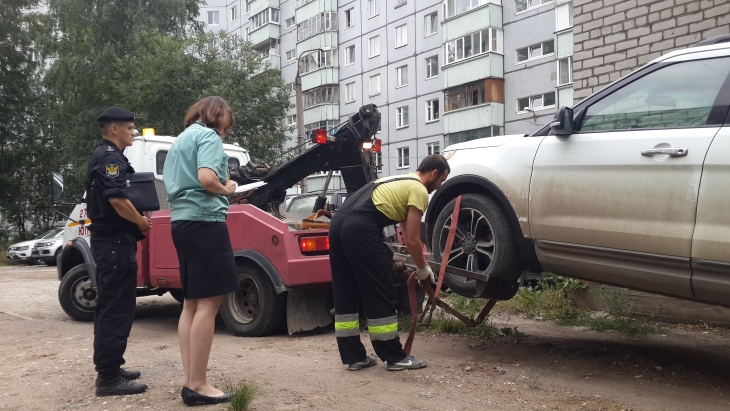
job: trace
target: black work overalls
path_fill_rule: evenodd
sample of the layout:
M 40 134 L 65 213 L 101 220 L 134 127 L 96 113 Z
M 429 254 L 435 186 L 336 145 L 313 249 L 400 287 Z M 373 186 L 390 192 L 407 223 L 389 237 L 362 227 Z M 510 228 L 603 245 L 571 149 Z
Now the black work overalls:
M 372 200 L 372 193 L 378 185 L 406 179 L 416 179 L 412 177 L 402 177 L 379 182 L 371 182 L 354 193 L 334 215 L 329 229 L 330 255 L 335 312 L 335 333 L 341 358 L 343 364 L 351 364 L 365 360 L 366 350 L 360 340 L 359 307 L 362 302 L 373 347 L 380 360 L 390 362 L 399 362 L 407 356 L 399 341 L 396 307 L 396 294 L 390 269 L 393 252 L 384 242 L 383 228 L 396 223 L 377 209 Z

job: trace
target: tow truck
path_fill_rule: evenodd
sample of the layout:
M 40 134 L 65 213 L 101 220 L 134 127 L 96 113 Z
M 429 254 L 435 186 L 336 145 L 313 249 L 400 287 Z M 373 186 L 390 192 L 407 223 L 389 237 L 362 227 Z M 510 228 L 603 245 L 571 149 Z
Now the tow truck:
M 239 276 L 241 290 L 225 295 L 219 312 L 228 329 L 236 336 L 264 336 L 286 328 L 290 334 L 326 326 L 332 322 L 332 302 L 328 229 L 303 229 L 302 221 L 291 221 L 280 210 L 288 189 L 315 172 L 340 173 L 349 194 L 376 178 L 375 153 L 380 151 L 380 140 L 374 138 L 380 119 L 376 105 L 369 104 L 362 107 L 330 136 L 325 129 L 312 130 L 311 134 L 312 146 L 262 177 L 253 177 L 234 171 L 249 160 L 248 152 L 240 147 L 224 144 L 224 149 L 231 158 L 231 175 L 240 176 L 239 184 L 258 180 L 266 183 L 247 199 L 247 204 L 230 205 L 227 222 Z M 148 213 L 153 225 L 146 238 L 138 243 L 137 296 L 170 294 L 179 301 L 183 301 L 177 255 L 172 241 L 169 205 L 161 174 L 167 150 L 175 138 L 147 135 L 143 132 L 125 152 L 136 171 L 154 171 L 161 210 Z M 88 226 L 91 222 L 86 215 L 86 203 L 78 202 L 64 229 L 64 247 L 58 258 L 59 301 L 64 311 L 75 321 L 93 321 L 96 293 L 96 267 L 90 247 Z M 53 173 L 53 196 L 56 203 L 63 200 L 63 180 L 61 174 Z M 326 209 L 326 183 L 312 211 Z

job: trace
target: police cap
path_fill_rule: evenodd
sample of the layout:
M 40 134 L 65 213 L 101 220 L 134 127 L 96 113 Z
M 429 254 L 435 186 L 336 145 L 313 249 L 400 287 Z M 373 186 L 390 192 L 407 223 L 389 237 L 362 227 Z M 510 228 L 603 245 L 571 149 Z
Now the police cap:
M 121 107 L 117 106 L 111 106 L 102 112 L 97 118 L 97 122 L 108 121 L 134 122 L 135 113 Z

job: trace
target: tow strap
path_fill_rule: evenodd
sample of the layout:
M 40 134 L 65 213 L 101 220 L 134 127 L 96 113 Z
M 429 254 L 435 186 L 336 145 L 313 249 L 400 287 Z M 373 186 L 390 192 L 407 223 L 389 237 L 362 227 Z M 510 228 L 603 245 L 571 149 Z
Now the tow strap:
M 428 300 L 419 320 L 416 290 L 416 283 L 415 270 L 410 274 L 407 283 L 410 307 L 413 318 L 413 322 L 404 347 L 405 352 L 410 355 L 413 342 L 418 325 L 423 319 L 427 313 L 429 314 L 428 323 L 429 325 L 436 305 L 440 307 L 450 314 L 454 315 L 468 326 L 473 327 L 483 322 L 498 300 L 490 299 L 475 320 L 455 310 L 449 306 L 439 298 L 448 262 L 448 256 L 450 255 L 456 232 L 462 197 L 460 194 L 456 199 L 444 251 L 442 254 L 442 261 L 439 272 L 435 292 L 428 280 L 419 282 L 428 295 Z

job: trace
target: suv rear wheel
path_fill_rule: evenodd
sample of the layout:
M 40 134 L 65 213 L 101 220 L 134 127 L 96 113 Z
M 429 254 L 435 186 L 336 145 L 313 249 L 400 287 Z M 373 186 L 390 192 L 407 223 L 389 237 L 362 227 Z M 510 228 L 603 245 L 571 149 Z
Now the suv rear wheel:
M 273 285 L 267 276 L 257 267 L 249 265 L 239 265 L 239 279 L 241 290 L 225 295 L 220 309 L 220 313 L 223 320 L 230 332 L 235 335 L 248 337 L 268 335 L 274 333 L 285 320 L 286 312 L 286 295 L 276 293 Z
M 479 194 L 465 194 L 462 198 L 456 233 L 448 262 L 452 266 L 474 272 L 483 273 L 489 276 L 510 281 L 518 281 L 521 272 L 518 252 L 510 222 L 501 205 L 491 197 Z M 456 200 L 452 199 L 440 213 L 435 224 L 432 239 L 432 253 L 435 260 L 441 262 L 443 258 L 442 254 L 445 248 Z M 470 297 L 493 298 L 489 295 L 477 295 L 477 285 L 475 280 L 446 273 L 444 283 L 457 294 Z

